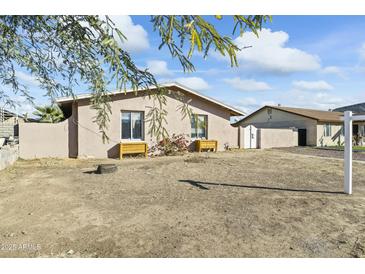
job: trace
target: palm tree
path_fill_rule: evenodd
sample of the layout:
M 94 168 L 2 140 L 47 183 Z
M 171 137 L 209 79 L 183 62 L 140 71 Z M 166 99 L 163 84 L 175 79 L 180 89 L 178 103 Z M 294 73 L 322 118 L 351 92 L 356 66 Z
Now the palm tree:
M 41 107 L 42 106 L 36 107 L 35 107 L 37 111 L 33 112 L 34 115 L 38 117 L 40 122 L 49 123 L 56 123 L 62 121 L 62 120 L 64 117 L 62 110 L 56 105 L 49 105 L 51 106 L 47 106 Z

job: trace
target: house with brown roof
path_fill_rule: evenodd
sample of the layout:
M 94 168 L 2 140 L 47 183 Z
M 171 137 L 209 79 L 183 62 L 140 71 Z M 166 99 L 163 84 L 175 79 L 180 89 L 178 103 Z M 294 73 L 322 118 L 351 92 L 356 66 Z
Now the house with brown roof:
M 264 106 L 232 125 L 236 126 L 240 126 L 244 127 L 248 125 L 253 125 L 258 128 L 294 128 L 298 129 L 298 145 L 305 146 L 325 146 L 338 145 L 343 143 L 344 139 L 342 127 L 343 123 L 342 119 L 343 113 L 339 112 L 318 110 L 301 108 L 297 108 L 278 106 Z
M 151 87 L 147 90 L 131 91 L 118 91 L 109 93 L 111 110 L 110 120 L 106 132 L 109 138 L 109 142 L 103 142 L 102 136 L 95 121 L 96 110 L 91 107 L 91 94 L 84 94 L 73 97 L 58 98 L 57 103 L 63 111 L 66 118 L 63 122 L 53 124 L 37 123 L 25 123 L 20 126 L 20 157 L 25 159 L 47 157 L 73 157 L 115 158 L 119 157 L 121 143 L 126 144 L 136 142 L 145 143 L 150 147 L 157 143 L 155 136 L 151 136 L 149 132 L 154 120 L 147 116 L 151 108 L 155 107 L 156 102 L 149 96 L 157 91 L 156 87 Z M 166 89 L 166 104 L 162 107 L 167 113 L 165 127 L 169 135 L 176 134 L 185 134 L 192 150 L 197 140 L 215 140 L 218 144 L 218 150 L 224 150 L 225 146 L 238 147 L 238 138 L 237 129 L 231 125 L 231 116 L 244 116 L 245 113 L 224 103 L 177 83 L 168 83 L 159 85 Z M 191 119 L 180 111 L 183 101 L 188 103 L 193 115 Z

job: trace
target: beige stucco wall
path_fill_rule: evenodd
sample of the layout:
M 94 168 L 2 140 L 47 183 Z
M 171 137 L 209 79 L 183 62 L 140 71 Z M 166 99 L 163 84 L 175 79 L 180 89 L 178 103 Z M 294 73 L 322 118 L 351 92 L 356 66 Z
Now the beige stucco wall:
M 313 119 L 307 118 L 299 115 L 293 114 L 275 109 L 272 109 L 271 117 L 267 111 L 267 107 L 256 113 L 252 116 L 247 118 L 241 125 L 243 127 L 251 124 L 258 128 L 288 128 L 293 127 L 299 129 L 306 129 L 307 139 L 307 145 L 313 146 L 317 145 L 317 121 Z
M 324 136 L 324 123 L 318 123 L 317 128 L 317 146 L 335 146 L 340 144 L 344 142 L 344 136 L 341 132 L 342 128 L 342 124 L 336 124 L 330 123 L 331 127 L 331 131 L 332 135 L 330 136 Z
M 68 139 L 69 118 L 63 122 L 51 124 L 49 123 L 23 123 L 19 124 L 19 157 L 25 159 L 49 157 L 65 158 L 69 156 Z
M 145 117 L 149 110 L 153 105 L 153 100 L 147 97 L 141 95 L 137 96 L 130 94 L 122 94 L 114 96 L 111 105 L 112 112 L 107 133 L 110 139 L 109 143 L 103 143 L 102 139 L 97 126 L 93 121 L 96 113 L 90 106 L 88 99 L 78 101 L 78 156 L 82 158 L 87 157 L 103 158 L 108 157 L 118 157 L 119 153 L 119 144 L 121 140 L 121 111 L 139 111 L 144 112 Z M 191 100 L 189 103 L 194 114 L 203 114 L 208 116 L 208 139 L 213 139 L 218 140 L 219 150 L 223 150 L 225 142 L 234 147 L 238 147 L 238 129 L 230 125 L 230 111 L 225 109 L 193 95 L 188 95 Z M 182 119 L 182 115 L 179 109 L 182 103 L 172 95 L 168 95 L 165 108 L 167 112 L 167 123 L 165 126 L 169 134 L 186 134 L 190 139 L 191 127 L 189 118 Z M 155 144 L 155 138 L 148 135 L 149 122 L 144 122 L 144 140 L 151 146 Z
M 285 147 L 289 147 L 298 146 L 298 133 L 296 129 L 284 129 L 264 128 L 260 128 L 262 129 L 258 129 L 257 136 L 258 144 L 258 148 L 265 149 L 263 148 Z

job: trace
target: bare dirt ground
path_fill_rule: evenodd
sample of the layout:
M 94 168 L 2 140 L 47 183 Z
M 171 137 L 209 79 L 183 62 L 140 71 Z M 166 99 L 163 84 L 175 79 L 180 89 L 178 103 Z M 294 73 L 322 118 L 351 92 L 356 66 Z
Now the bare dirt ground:
M 299 155 L 276 150 L 253 151 L 198 154 L 150 159 L 102 160 L 47 160 L 19 161 L 13 166 L 0 172 L 0 257 L 365 257 L 365 162 L 354 162 L 354 195 L 350 196 L 341 193 L 342 189 L 343 164 L 342 160 Z M 116 173 L 99 175 L 91 173 L 97 163 L 116 163 L 119 169 Z

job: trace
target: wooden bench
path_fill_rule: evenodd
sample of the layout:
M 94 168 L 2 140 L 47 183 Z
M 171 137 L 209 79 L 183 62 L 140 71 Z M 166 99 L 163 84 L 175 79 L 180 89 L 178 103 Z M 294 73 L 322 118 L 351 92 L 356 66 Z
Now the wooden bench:
M 124 154 L 136 154 L 143 153 L 147 159 L 148 153 L 148 147 L 147 143 L 143 142 L 127 142 L 125 143 L 120 143 L 120 159 L 122 159 Z
M 196 140 L 196 150 L 199 152 L 206 149 L 215 151 L 216 153 L 217 151 L 218 145 L 218 141 L 214 140 Z

